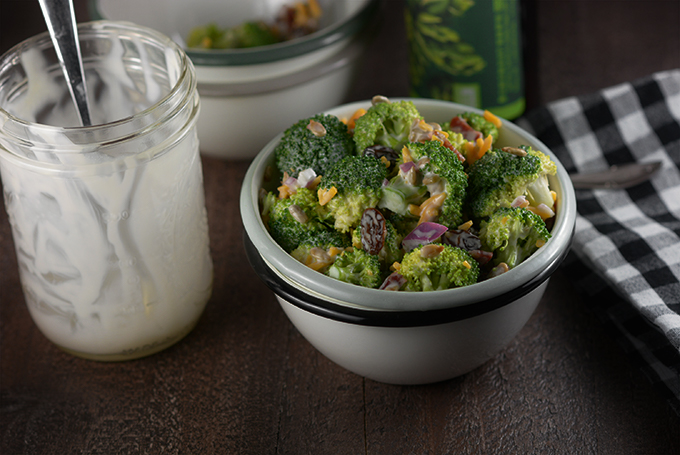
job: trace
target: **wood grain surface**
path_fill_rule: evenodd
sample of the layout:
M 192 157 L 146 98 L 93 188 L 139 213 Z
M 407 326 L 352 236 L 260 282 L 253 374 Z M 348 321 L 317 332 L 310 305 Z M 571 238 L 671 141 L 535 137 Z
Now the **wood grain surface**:
M 202 158 L 216 282 L 213 295 L 196 329 L 177 345 L 148 358 L 122 363 L 95 363 L 66 354 L 47 341 L 32 322 L 21 292 L 13 243 L 4 205 L 0 208 L 0 454 L 392 454 L 680 454 L 680 420 L 636 368 L 560 270 L 555 273 L 536 312 L 516 338 L 492 360 L 467 375 L 438 384 L 406 387 L 382 384 L 353 375 L 322 356 L 290 324 L 271 293 L 248 266 L 243 247 L 238 195 L 248 163 Z M 523 3 L 530 21 L 527 33 L 535 53 L 526 64 L 535 71 L 528 77 L 530 105 L 587 92 L 664 69 L 680 67 L 680 1 L 535 1 Z M 388 0 L 380 32 L 367 52 L 364 67 L 350 100 L 369 98 L 377 92 L 391 97 L 408 95 L 401 2 Z M 22 1 L 0 1 L 0 31 L 3 50 L 41 28 L 39 10 Z M 87 19 L 83 1 L 77 3 L 80 20 Z M 20 10 L 22 27 L 11 25 Z

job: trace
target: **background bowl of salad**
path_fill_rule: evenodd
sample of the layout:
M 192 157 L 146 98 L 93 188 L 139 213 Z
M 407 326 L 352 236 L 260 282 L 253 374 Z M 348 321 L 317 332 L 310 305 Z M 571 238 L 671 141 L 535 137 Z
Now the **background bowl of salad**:
M 244 179 L 239 202 L 244 226 L 244 243 L 250 263 L 259 276 L 272 290 L 287 316 L 304 337 L 330 360 L 355 373 L 381 382 L 397 384 L 423 384 L 445 380 L 467 373 L 492 358 L 515 337 L 529 319 L 542 297 L 550 277 L 568 254 L 575 224 L 576 206 L 574 191 L 568 174 L 547 146 L 509 121 L 503 121 L 494 147 L 517 147 L 523 145 L 542 151 L 557 165 L 554 175 L 549 175 L 549 184 L 556 197 L 555 213 L 550 225 L 550 239 L 520 264 L 504 273 L 467 286 L 423 292 L 391 291 L 364 287 L 340 281 L 313 270 L 294 258 L 273 239 L 261 215 L 263 190 L 270 191 L 280 185 L 275 150 L 284 135 L 277 136 L 254 158 Z M 452 102 L 422 99 L 405 99 L 412 102 L 426 121 L 446 124 L 463 112 L 484 113 Z M 324 112 L 348 120 L 359 108 L 370 109 L 371 100 L 341 106 Z
M 346 100 L 363 51 L 375 31 L 379 0 L 204 0 L 189 2 L 161 0 L 90 0 L 91 18 L 130 21 L 158 30 L 181 44 L 195 65 L 202 108 L 197 122 L 202 154 L 227 159 L 251 159 L 275 135 L 295 120 L 335 106 Z

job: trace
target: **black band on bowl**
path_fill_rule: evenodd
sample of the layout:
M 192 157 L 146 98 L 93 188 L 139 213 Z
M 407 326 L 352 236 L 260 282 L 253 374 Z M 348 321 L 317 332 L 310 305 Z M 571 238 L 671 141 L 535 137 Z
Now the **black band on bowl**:
M 353 324 L 381 327 L 412 327 L 436 325 L 467 319 L 495 310 L 512 302 L 526 295 L 534 290 L 549 278 L 563 261 L 569 251 L 568 247 L 541 271 L 538 275 L 508 292 L 484 301 L 464 306 L 441 309 L 420 311 L 399 311 L 367 310 L 345 306 L 320 299 L 297 288 L 285 281 L 266 264 L 244 230 L 243 238 L 246 254 L 249 262 L 257 274 L 273 292 L 291 304 L 311 313 L 337 321 Z

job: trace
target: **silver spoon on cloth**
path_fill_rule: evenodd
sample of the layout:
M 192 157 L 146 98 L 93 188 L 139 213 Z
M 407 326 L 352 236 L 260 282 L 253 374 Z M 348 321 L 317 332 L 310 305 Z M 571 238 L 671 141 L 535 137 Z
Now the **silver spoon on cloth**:
M 615 165 L 604 171 L 589 173 L 570 174 L 571 180 L 575 189 L 625 189 L 643 182 L 649 179 L 663 164 L 659 161 L 645 163 L 633 163 L 621 165 Z
M 71 0 L 39 0 L 40 5 L 54 46 L 68 85 L 70 93 L 78 112 L 79 117 L 83 126 L 92 125 L 91 120 L 86 85 L 73 4 Z

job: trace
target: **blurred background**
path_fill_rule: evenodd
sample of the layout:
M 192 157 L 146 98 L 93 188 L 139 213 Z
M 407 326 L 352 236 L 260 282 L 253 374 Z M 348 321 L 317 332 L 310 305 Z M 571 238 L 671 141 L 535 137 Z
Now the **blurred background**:
M 630 81 L 657 71 L 680 67 L 680 0 L 522 0 L 521 5 L 527 104 L 528 109 L 562 97 L 584 94 L 621 82 Z M 349 101 L 369 98 L 378 93 L 388 96 L 407 96 L 409 91 L 407 52 L 403 13 L 405 0 L 385 0 L 383 4 L 384 14 L 377 35 L 364 56 L 363 69 L 353 89 Z M 37 0 L 0 0 L 0 52 L 4 52 L 19 41 L 46 30 Z M 80 21 L 90 20 L 87 0 L 75 0 L 76 18 Z

